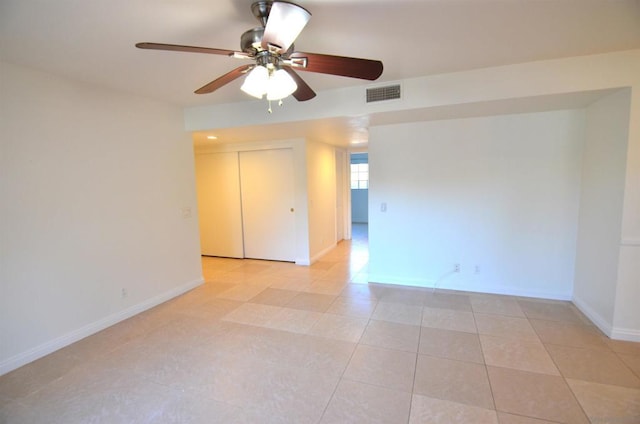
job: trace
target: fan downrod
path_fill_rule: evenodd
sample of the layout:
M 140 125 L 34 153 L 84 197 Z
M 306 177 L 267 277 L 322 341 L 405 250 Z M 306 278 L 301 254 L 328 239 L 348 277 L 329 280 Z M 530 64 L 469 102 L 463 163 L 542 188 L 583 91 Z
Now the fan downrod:
M 259 21 L 265 28 L 268 18 L 273 2 L 269 0 L 258 1 L 253 3 L 251 7 L 252 13 Z

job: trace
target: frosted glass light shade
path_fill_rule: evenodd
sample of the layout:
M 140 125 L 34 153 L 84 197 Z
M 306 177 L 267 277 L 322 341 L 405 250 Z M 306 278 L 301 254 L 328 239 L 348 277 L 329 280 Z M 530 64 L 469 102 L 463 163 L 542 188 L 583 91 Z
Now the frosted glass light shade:
M 266 67 L 262 66 L 256 66 L 246 77 L 240 89 L 251 96 L 261 99 L 266 92 L 269 82 L 269 72 Z
M 284 69 L 279 69 L 272 73 L 267 85 L 267 100 L 280 100 L 290 95 L 297 90 L 297 85 L 294 79 Z
M 269 34 L 271 39 L 269 41 L 278 46 L 285 52 L 297 37 L 310 19 L 311 15 L 307 10 L 293 3 L 281 2 L 274 2 L 270 10 L 265 31 L 265 34 Z

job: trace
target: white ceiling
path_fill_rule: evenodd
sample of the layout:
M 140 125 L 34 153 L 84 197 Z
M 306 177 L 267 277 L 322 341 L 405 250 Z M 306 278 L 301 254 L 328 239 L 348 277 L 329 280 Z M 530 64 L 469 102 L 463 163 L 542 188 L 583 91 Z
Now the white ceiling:
M 394 81 L 433 74 L 546 59 L 640 48 L 640 0 L 297 0 L 313 14 L 311 20 L 296 42 L 296 50 L 383 60 L 384 72 L 379 81 Z M 143 41 L 239 49 L 240 34 L 258 24 L 250 10 L 250 0 L 0 0 L 0 59 L 79 80 L 184 106 L 216 104 L 249 100 L 239 89 L 239 80 L 211 94 L 198 96 L 192 91 L 241 64 L 237 60 L 221 56 L 135 49 L 134 43 Z M 300 72 L 315 92 L 341 87 L 371 83 L 347 78 Z M 338 120 L 312 124 L 318 130 L 339 131 L 343 128 L 353 129 L 351 122 Z M 298 125 L 291 128 L 292 133 L 302 131 Z

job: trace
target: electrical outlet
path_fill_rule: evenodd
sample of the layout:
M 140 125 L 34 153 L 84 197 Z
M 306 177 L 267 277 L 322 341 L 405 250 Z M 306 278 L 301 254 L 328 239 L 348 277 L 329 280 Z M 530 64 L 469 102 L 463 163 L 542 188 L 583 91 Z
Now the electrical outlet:
M 127 297 L 128 293 L 127 294 L 127 290 L 126 288 L 122 288 L 121 291 L 121 296 L 123 299 Z
M 477 274 L 481 273 L 480 272 L 480 267 L 479 265 L 475 265 L 474 269 L 474 273 Z
M 455 264 L 454 265 L 454 271 L 455 273 L 459 273 L 461 271 L 460 269 L 460 265 L 461 264 L 457 263 Z

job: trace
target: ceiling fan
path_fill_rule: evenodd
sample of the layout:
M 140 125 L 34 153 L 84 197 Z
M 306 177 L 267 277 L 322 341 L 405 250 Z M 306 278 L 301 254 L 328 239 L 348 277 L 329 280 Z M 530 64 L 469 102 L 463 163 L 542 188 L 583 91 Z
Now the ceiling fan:
M 317 95 L 311 88 L 298 74 L 296 70 L 371 80 L 375 80 L 382 74 L 383 66 L 382 61 L 294 51 L 293 43 L 311 17 L 310 13 L 299 5 L 286 1 L 274 1 L 269 0 L 254 2 L 251 7 L 252 12 L 262 25 L 247 31 L 241 36 L 241 52 L 223 49 L 145 42 L 137 43 L 136 47 L 143 49 L 162 50 L 222 55 L 240 59 L 251 60 L 253 63 L 240 66 L 212 81 L 195 91 L 196 95 L 210 93 L 246 74 L 241 90 L 257 98 L 265 96 L 269 100 L 279 100 L 292 94 L 299 102 L 313 99 Z

